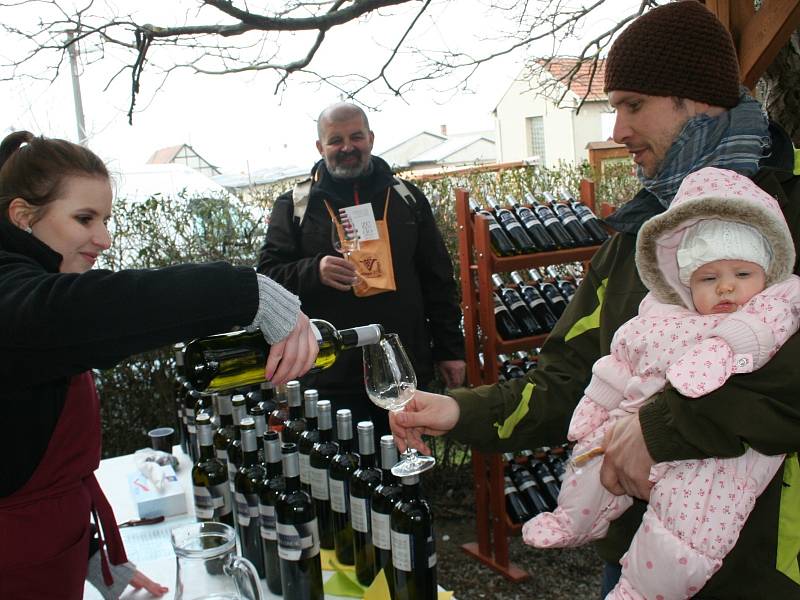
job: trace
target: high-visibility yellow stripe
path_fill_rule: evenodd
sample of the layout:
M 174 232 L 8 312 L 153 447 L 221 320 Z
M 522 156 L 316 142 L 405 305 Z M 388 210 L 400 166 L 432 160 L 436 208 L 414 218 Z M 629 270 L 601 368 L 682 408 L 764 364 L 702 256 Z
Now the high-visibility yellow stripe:
M 800 149 L 795 149 L 794 154 L 794 163 L 793 174 L 796 175 L 800 175 Z
M 600 314 L 603 303 L 608 280 L 606 277 L 600 284 L 596 291 L 598 302 L 596 309 L 590 314 L 576 321 L 565 337 L 565 342 L 589 330 L 599 327 L 600 321 Z
M 798 556 L 800 552 L 800 464 L 797 453 L 788 456 L 784 462 L 783 483 L 779 512 L 778 531 L 778 542 L 776 560 L 776 569 L 800 585 L 800 569 L 798 565 Z
M 529 403 L 536 384 L 528 383 L 523 390 L 521 395 L 521 399 L 518 405 L 515 409 L 506 419 L 502 425 L 495 423 L 494 426 L 497 430 L 498 437 L 501 439 L 508 439 L 512 434 L 516 426 L 525 416 L 529 410 Z

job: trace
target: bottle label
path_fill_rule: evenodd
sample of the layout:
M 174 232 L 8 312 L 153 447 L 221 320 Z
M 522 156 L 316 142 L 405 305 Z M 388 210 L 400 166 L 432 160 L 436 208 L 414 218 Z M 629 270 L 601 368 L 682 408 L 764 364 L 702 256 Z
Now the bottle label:
M 560 222 L 556 216 L 550 211 L 544 211 L 544 210 L 539 213 L 539 216 L 546 227 Z
M 228 454 L 226 449 L 215 448 L 215 454 L 216 458 L 223 462 L 226 466 L 228 462 Z M 229 477 L 230 475 L 230 469 L 229 471 Z
M 541 304 L 545 304 L 545 300 L 541 296 L 532 294 L 528 294 L 527 297 L 530 309 L 532 309 Z
M 508 495 L 516 492 L 516 488 L 510 478 L 507 475 L 504 479 L 504 495 Z
M 527 309 L 527 305 L 520 299 L 516 299 L 513 303 L 510 304 L 509 309 L 513 311 L 519 308 Z
M 301 452 L 299 454 L 299 470 L 301 484 L 310 485 L 310 472 L 309 455 Z
M 596 217 L 592 214 L 588 212 L 585 212 L 581 211 L 580 215 L 580 219 L 581 223 L 585 224 L 589 221 L 596 219 Z
M 428 568 L 433 568 L 437 563 L 437 555 L 435 551 L 435 543 L 434 539 L 431 535 L 427 540 L 428 552 Z
M 230 487 L 232 488 L 234 484 L 235 478 L 237 473 L 237 469 L 235 465 L 230 461 L 228 461 L 227 464 L 228 475 L 228 479 L 230 483 Z
M 536 482 L 532 479 L 528 479 L 519 485 L 518 488 L 521 492 L 533 486 L 536 486 Z
M 562 212 L 562 220 L 564 225 L 566 225 L 574 221 L 577 221 L 577 217 L 573 214 L 565 214 L 566 212 L 565 210 L 563 214 Z
M 372 535 L 372 539 L 374 546 L 387 551 L 391 549 L 391 538 L 390 515 L 377 512 L 373 510 L 371 513 Z
M 353 530 L 365 533 L 369 533 L 369 526 L 370 522 L 369 513 L 369 508 L 367 499 L 354 497 L 351 493 L 350 498 L 350 506 L 352 526 Z
M 260 526 L 261 536 L 263 539 L 272 541 L 277 540 L 276 517 L 275 506 L 259 503 L 260 519 Z
M 510 218 L 506 220 L 503 220 L 507 230 L 510 231 L 514 230 L 516 228 L 521 228 L 522 226 L 521 224 L 514 219 Z
M 259 507 L 259 499 L 257 494 L 243 494 L 235 491 L 234 498 L 237 515 L 237 520 L 240 526 L 245 527 L 249 526 L 252 518 L 258 518 L 260 514 Z
M 348 513 L 349 487 L 346 481 L 334 479 L 333 477 L 329 478 L 330 493 L 330 499 L 331 509 L 335 512 L 344 514 Z
M 490 220 L 489 225 L 489 229 L 490 231 L 495 230 L 501 230 L 501 226 L 495 221 L 494 220 Z
M 276 526 L 278 543 L 278 554 L 281 559 L 289 561 L 298 561 L 314 557 L 319 554 L 319 537 L 317 520 L 313 519 L 306 523 L 289 525 L 278 522 Z
M 309 472 L 312 495 L 313 498 L 319 500 L 329 500 L 330 496 L 329 489 L 329 481 L 327 469 L 317 468 L 309 465 Z
M 223 482 L 209 487 L 201 486 L 193 486 L 195 509 L 195 513 L 198 519 L 207 520 L 216 520 L 229 514 L 232 509 L 232 503 L 230 489 L 227 482 Z
M 407 572 L 412 572 L 412 560 L 411 535 L 400 533 L 392 529 L 391 532 L 391 539 L 392 561 L 394 568 Z

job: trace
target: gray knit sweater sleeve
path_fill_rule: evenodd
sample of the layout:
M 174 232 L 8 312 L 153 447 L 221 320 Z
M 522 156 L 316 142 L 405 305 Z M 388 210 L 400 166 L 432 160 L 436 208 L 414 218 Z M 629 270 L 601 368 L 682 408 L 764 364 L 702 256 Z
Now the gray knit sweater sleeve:
M 257 274 L 257 279 L 259 295 L 259 303 L 255 318 L 247 330 L 259 328 L 267 342 L 271 344 L 279 341 L 286 337 L 294 328 L 300 312 L 300 302 L 299 298 L 269 278 L 261 274 Z
M 94 586 L 105 600 L 118 600 L 120 596 L 126 588 L 136 572 L 136 566 L 129 562 L 118 565 L 109 564 L 110 570 L 114 581 L 111 586 L 107 586 L 104 582 L 101 565 L 101 553 L 98 551 L 93 554 L 89 560 L 86 580 Z

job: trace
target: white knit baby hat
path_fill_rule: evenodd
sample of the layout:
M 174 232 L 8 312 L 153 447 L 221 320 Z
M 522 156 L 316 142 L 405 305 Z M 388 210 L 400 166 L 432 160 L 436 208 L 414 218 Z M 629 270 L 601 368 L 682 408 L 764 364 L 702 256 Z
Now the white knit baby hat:
M 714 219 L 700 220 L 686 229 L 677 251 L 680 282 L 688 286 L 692 273 L 701 266 L 717 260 L 740 260 L 754 263 L 762 267 L 767 273 L 772 257 L 772 251 L 766 239 L 757 229 L 744 223 Z

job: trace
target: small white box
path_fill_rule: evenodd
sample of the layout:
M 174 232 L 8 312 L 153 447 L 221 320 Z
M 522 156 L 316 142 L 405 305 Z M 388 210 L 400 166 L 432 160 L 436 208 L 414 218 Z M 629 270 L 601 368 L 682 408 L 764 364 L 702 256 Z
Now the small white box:
M 173 468 L 169 466 L 161 466 L 165 473 L 163 490 L 159 491 L 155 486 L 146 476 L 139 472 L 131 473 L 128 477 L 129 489 L 136 505 L 140 518 L 149 518 L 159 516 L 169 517 L 175 515 L 186 513 L 186 503 L 184 491 Z

